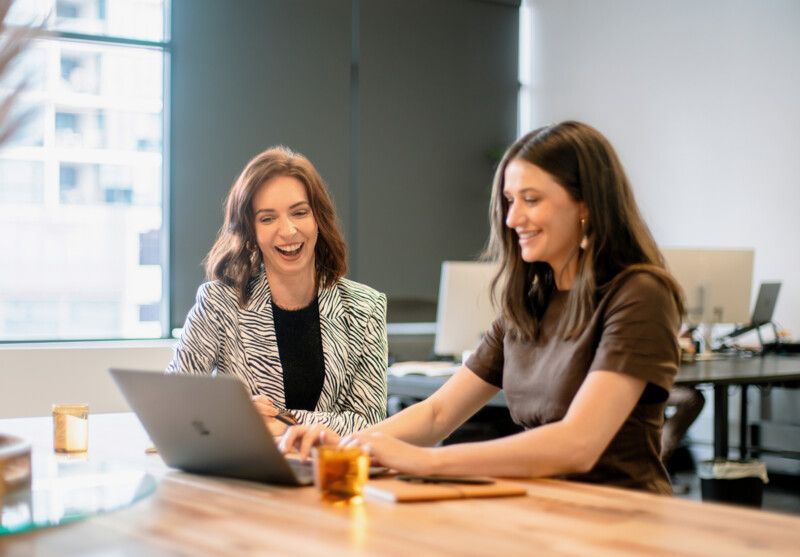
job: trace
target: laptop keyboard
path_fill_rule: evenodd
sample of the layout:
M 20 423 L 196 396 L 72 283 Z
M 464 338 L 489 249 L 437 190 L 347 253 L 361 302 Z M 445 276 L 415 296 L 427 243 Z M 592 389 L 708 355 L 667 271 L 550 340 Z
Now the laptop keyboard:
M 312 462 L 308 460 L 304 462 L 294 459 L 287 459 L 290 467 L 299 481 L 304 484 L 308 484 L 313 483 L 313 471 Z

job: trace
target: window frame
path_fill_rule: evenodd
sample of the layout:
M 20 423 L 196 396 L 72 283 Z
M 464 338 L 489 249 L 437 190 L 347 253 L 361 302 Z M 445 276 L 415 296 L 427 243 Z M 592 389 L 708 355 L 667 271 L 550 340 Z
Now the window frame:
M 161 228 L 160 232 L 161 300 L 159 318 L 161 333 L 159 337 L 56 338 L 0 339 L 0 346 L 25 345 L 45 345 L 54 346 L 81 343 L 116 343 L 130 341 L 155 341 L 173 338 L 170 326 L 170 310 L 172 293 L 170 287 L 171 263 L 170 245 L 171 221 L 170 201 L 171 187 L 170 179 L 171 129 L 171 106 L 172 22 L 172 0 L 163 0 L 163 14 L 162 19 L 163 29 L 162 40 L 158 41 L 110 35 L 92 34 L 43 28 L 37 32 L 35 38 L 62 42 L 108 46 L 148 48 L 161 51 L 163 56 L 162 71 L 161 178 Z M 6 29 L 13 29 L 16 25 L 8 25 Z M 56 17 L 54 12 L 48 17 Z

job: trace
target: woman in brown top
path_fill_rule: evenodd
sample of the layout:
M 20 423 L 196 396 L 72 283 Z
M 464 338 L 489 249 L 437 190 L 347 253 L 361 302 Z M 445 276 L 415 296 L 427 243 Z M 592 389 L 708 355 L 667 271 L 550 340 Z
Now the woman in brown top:
M 679 287 L 664 269 L 663 259 L 637 208 L 627 178 L 610 143 L 596 130 L 579 122 L 566 122 L 532 131 L 509 147 L 497 170 L 492 193 L 490 254 L 503 263 L 493 288 L 503 310 L 476 351 L 446 384 L 426 400 L 380 423 L 342 440 L 322 426 L 290 428 L 282 441 L 285 448 L 297 446 L 304 457 L 312 445 L 321 441 L 364 445 L 378 462 L 408 474 L 471 474 L 516 477 L 558 476 L 670 494 L 670 482 L 658 456 L 665 403 L 679 364 L 677 335 L 682 307 Z M 512 416 L 527 431 L 495 440 L 432 448 L 476 412 L 502 388 Z

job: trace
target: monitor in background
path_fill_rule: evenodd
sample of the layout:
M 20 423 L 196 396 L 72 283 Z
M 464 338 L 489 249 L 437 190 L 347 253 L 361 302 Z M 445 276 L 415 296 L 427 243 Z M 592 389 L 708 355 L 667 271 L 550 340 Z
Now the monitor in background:
M 437 309 L 437 315 L 434 351 L 437 355 L 460 359 L 464 351 L 476 349 L 482 335 L 488 330 L 497 313 L 492 304 L 490 292 L 491 282 L 498 269 L 498 264 L 486 262 L 463 262 L 447 261 L 442 263 Z
M 750 324 L 754 326 L 760 326 L 766 324 L 771 323 L 774 313 L 781 284 L 780 282 L 767 282 L 760 284 L 759 292 L 753 312 Z
M 685 294 L 687 320 L 691 325 L 721 323 L 746 323 L 750 321 L 750 304 L 754 254 L 753 250 L 708 249 L 662 249 L 667 267 L 683 289 Z
M 745 326 L 737 328 L 725 336 L 732 339 L 754 330 L 758 330 L 761 326 L 772 323 L 772 319 L 777 301 L 778 294 L 781 286 L 781 282 L 767 282 L 760 285 L 759 292 L 750 322 Z M 760 332 L 758 332 L 759 339 L 763 345 L 761 338 Z M 777 329 L 774 336 L 777 338 Z M 773 327 L 776 328 L 773 323 Z

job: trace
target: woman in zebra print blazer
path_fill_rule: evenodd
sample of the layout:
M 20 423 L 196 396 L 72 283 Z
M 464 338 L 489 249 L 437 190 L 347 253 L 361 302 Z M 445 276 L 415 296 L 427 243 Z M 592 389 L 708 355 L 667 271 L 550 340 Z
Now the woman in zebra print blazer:
M 346 248 L 338 226 L 331 198 L 319 174 L 306 158 L 281 146 L 264 151 L 249 162 L 233 185 L 227 199 L 224 224 L 205 262 L 209 281 L 200 287 L 166 372 L 199 374 L 220 373 L 236 376 L 251 389 L 255 405 L 275 435 L 283 432 L 284 424 L 274 418 L 279 415 L 305 424 L 321 423 L 340 434 L 350 434 L 385 418 L 387 390 L 386 296 L 368 287 L 343 278 L 346 271 Z

